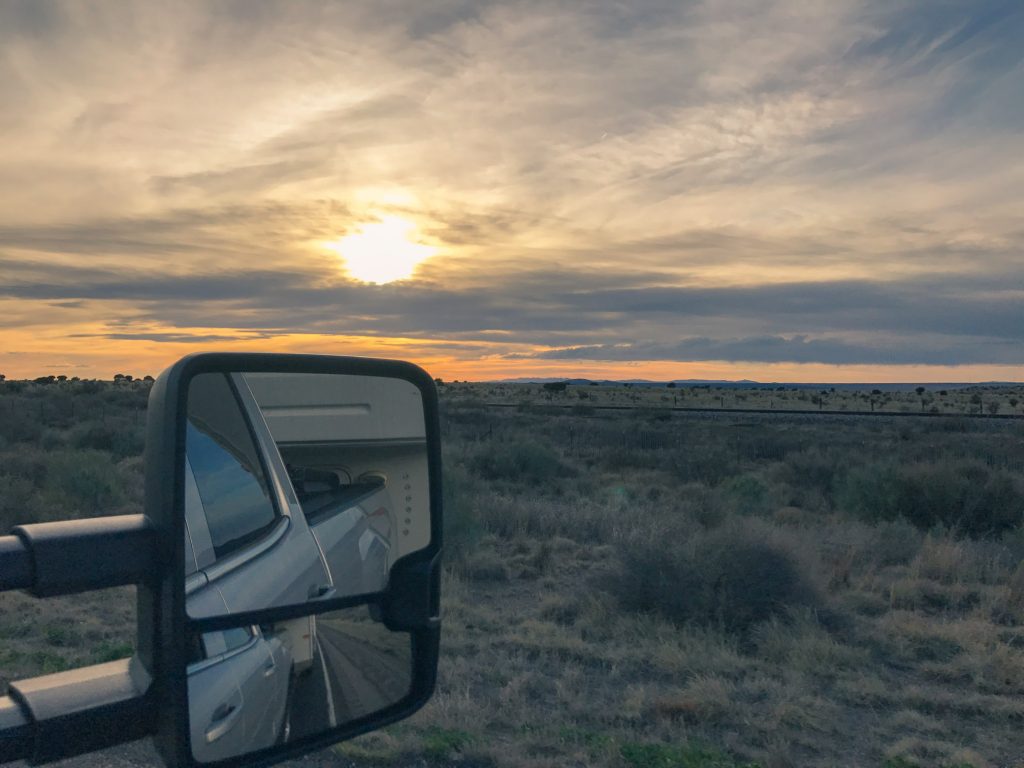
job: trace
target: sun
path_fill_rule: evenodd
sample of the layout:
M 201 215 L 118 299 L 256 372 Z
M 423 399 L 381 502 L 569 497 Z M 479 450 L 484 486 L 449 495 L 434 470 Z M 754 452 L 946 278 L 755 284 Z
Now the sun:
M 416 228 L 415 223 L 396 216 L 382 216 L 378 220 L 360 225 L 355 231 L 335 241 L 325 244 L 327 248 L 336 252 L 344 261 L 347 272 L 354 278 L 363 282 L 381 284 L 409 278 L 419 264 L 436 253 L 437 248 L 415 241 L 414 236 Z

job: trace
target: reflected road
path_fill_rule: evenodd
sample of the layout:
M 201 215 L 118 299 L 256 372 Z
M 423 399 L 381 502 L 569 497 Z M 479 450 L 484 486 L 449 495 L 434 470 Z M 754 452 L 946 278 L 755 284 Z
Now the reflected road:
M 397 702 L 408 693 L 411 681 L 411 662 L 406 638 L 406 647 L 401 654 L 396 654 L 393 648 L 381 648 L 323 621 L 317 624 L 317 644 L 311 671 L 295 680 L 292 696 L 291 727 L 290 740 L 317 733 L 377 711 Z

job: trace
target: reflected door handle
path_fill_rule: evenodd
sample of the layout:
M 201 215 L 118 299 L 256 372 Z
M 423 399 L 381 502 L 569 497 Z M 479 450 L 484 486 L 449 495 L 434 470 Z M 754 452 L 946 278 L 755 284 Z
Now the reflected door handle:
M 327 599 L 335 596 L 336 592 L 335 588 L 329 585 L 312 585 L 309 590 L 308 597 L 309 600 L 320 599 Z
M 276 664 L 272 657 L 263 667 L 264 671 L 264 676 L 267 677 L 273 675 L 276 670 Z
M 237 721 L 242 711 L 235 705 L 223 704 L 215 710 L 211 718 L 211 723 L 205 733 L 207 742 L 211 743 L 217 740 L 227 733 L 234 725 Z

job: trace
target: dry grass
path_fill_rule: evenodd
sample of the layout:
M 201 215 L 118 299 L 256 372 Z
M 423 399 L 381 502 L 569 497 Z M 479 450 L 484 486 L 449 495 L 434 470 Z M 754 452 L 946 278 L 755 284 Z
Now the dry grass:
M 921 394 L 914 391 L 888 391 L 875 394 L 870 391 L 826 388 L 766 387 L 751 389 L 711 385 L 667 387 L 663 386 L 646 386 L 572 385 L 564 391 L 553 391 L 541 385 L 517 384 L 496 384 L 461 382 L 445 384 L 442 391 L 448 400 L 476 407 L 486 402 L 536 406 L 553 405 L 575 405 L 582 413 L 595 406 L 636 407 L 645 421 L 658 420 L 660 409 L 671 408 L 761 409 L 895 413 L 921 413 L 950 415 L 979 414 L 1024 415 L 1024 388 L 1017 386 L 979 386 L 957 389 L 928 390 Z
M 134 588 L 127 587 L 100 591 L 69 597 L 38 600 L 20 593 L 0 593 L 0 691 L 6 691 L 7 681 L 123 658 L 131 655 L 135 637 L 135 611 Z
M 337 747 L 337 755 L 358 765 L 412 763 L 473 766 L 735 767 L 832 766 L 1004 766 L 1020 760 L 1019 732 L 1024 716 L 1024 536 L 1012 489 L 984 497 L 992 519 L 1013 523 L 1004 533 L 916 524 L 844 505 L 844 500 L 882 498 L 891 489 L 869 471 L 882 458 L 895 467 L 946 466 L 985 467 L 990 479 L 1024 468 L 1024 443 L 1018 424 L 1002 422 L 853 420 L 679 415 L 667 419 L 653 410 L 669 396 L 692 403 L 745 393 L 594 390 L 578 403 L 631 403 L 647 409 L 624 413 L 488 410 L 480 403 L 501 398 L 556 403 L 563 394 L 510 386 L 446 385 L 443 389 L 448 557 L 443 585 L 445 624 L 438 691 L 432 703 L 408 721 Z M 21 676 L 88 661 L 131 636 L 132 602 L 125 593 L 43 604 L 8 594 L 0 605 L 0 675 Z M 770 592 L 765 583 L 783 568 L 800 588 Z M 798 403 L 801 393 L 749 393 L 742 402 L 753 406 L 766 397 Z M 952 392 L 932 399 L 942 409 L 969 405 L 969 394 Z M 735 622 L 748 603 L 767 600 L 771 609 Z M 893 396 L 877 407 L 912 408 L 910 396 Z M 835 402 L 853 407 L 865 399 L 837 393 Z M 656 586 L 644 600 L 635 599 L 644 584 Z M 755 551 L 772 566 L 759 572 Z

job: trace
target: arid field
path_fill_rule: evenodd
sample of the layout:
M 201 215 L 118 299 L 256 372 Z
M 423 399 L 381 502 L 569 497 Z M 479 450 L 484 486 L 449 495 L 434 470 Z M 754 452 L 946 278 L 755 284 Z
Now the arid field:
M 1010 388 L 897 393 L 584 387 L 442 383 L 447 553 L 440 681 L 434 700 L 412 719 L 320 754 L 321 765 L 595 766 L 653 768 L 828 766 L 931 767 L 1024 765 L 1024 448 L 1024 420 L 987 417 L 1019 414 L 1024 391 Z M 0 525 L 141 510 L 142 438 L 147 382 L 0 383 Z M 0 680 L 8 680 L 127 655 L 135 632 L 131 589 L 43 602 L 15 594 L 0 595 Z M 808 414 L 728 413 L 730 407 L 807 410 Z M 822 415 L 817 412 L 873 409 L 893 416 Z M 727 409 L 688 413 L 678 407 Z M 923 410 L 930 418 L 898 417 Z

